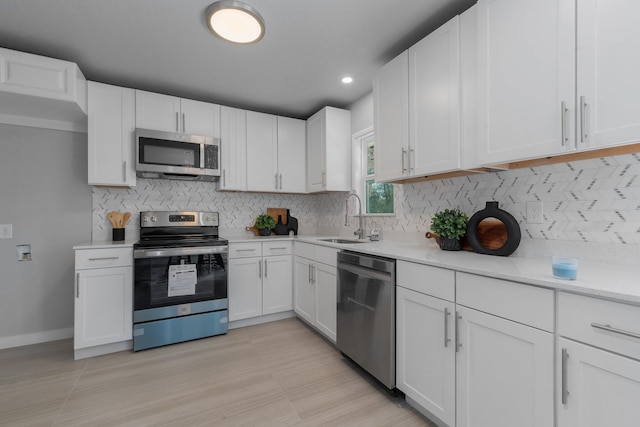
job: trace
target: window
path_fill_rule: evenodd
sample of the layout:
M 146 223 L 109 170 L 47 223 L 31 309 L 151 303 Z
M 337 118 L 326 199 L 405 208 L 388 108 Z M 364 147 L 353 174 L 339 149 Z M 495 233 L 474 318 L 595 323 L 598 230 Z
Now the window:
M 392 184 L 378 183 L 375 182 L 375 141 L 373 129 L 369 129 L 354 135 L 354 157 L 360 161 L 354 162 L 354 186 L 360 194 L 364 196 L 366 214 L 394 214 L 394 197 Z

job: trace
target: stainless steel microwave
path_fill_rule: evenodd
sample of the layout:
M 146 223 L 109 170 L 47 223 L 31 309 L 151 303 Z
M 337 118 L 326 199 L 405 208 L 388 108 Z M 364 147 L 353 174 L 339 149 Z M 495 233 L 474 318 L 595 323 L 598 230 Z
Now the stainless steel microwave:
M 220 140 L 209 136 L 175 133 L 144 129 L 136 129 L 135 135 L 136 147 L 136 176 L 143 178 L 158 178 L 203 181 L 213 181 L 218 179 L 220 175 Z

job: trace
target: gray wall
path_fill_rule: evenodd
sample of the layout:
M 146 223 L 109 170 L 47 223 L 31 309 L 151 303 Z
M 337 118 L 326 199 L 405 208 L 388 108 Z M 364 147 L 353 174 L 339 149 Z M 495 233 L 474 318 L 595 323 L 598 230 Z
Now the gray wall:
M 74 254 L 71 246 L 91 240 L 91 211 L 92 207 L 91 188 L 87 184 L 87 138 L 85 134 L 0 124 L 0 224 L 13 224 L 13 239 L 0 239 L 0 348 L 13 346 L 16 338 L 33 342 L 62 338 L 71 334 L 74 312 L 73 290 Z M 33 261 L 16 261 L 16 245 L 24 243 L 32 244 Z

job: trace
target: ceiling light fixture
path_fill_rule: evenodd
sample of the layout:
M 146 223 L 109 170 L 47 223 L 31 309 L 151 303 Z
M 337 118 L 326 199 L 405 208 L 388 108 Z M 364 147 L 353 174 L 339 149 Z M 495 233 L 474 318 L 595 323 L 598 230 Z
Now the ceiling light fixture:
M 264 22 L 260 14 L 252 7 L 244 3 L 233 0 L 222 0 L 214 3 L 209 6 L 206 11 L 207 24 L 210 30 L 217 36 L 227 41 L 240 44 L 248 44 L 257 42 L 264 36 L 265 30 Z
M 353 78 L 348 76 L 342 78 L 342 83 L 347 84 L 349 84 L 353 82 Z

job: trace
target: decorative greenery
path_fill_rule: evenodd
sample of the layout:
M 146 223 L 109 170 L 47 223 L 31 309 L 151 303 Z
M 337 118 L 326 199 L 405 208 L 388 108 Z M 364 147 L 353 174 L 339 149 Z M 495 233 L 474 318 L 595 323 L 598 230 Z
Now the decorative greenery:
M 260 230 L 263 229 L 273 229 L 276 225 L 276 223 L 274 219 L 269 215 L 265 213 L 266 214 L 260 214 L 256 219 L 255 223 L 255 227 Z
M 453 209 L 447 209 L 438 212 L 432 217 L 431 228 L 432 232 L 441 237 L 459 239 L 465 235 L 467 224 L 469 219 L 468 216 L 457 208 Z

